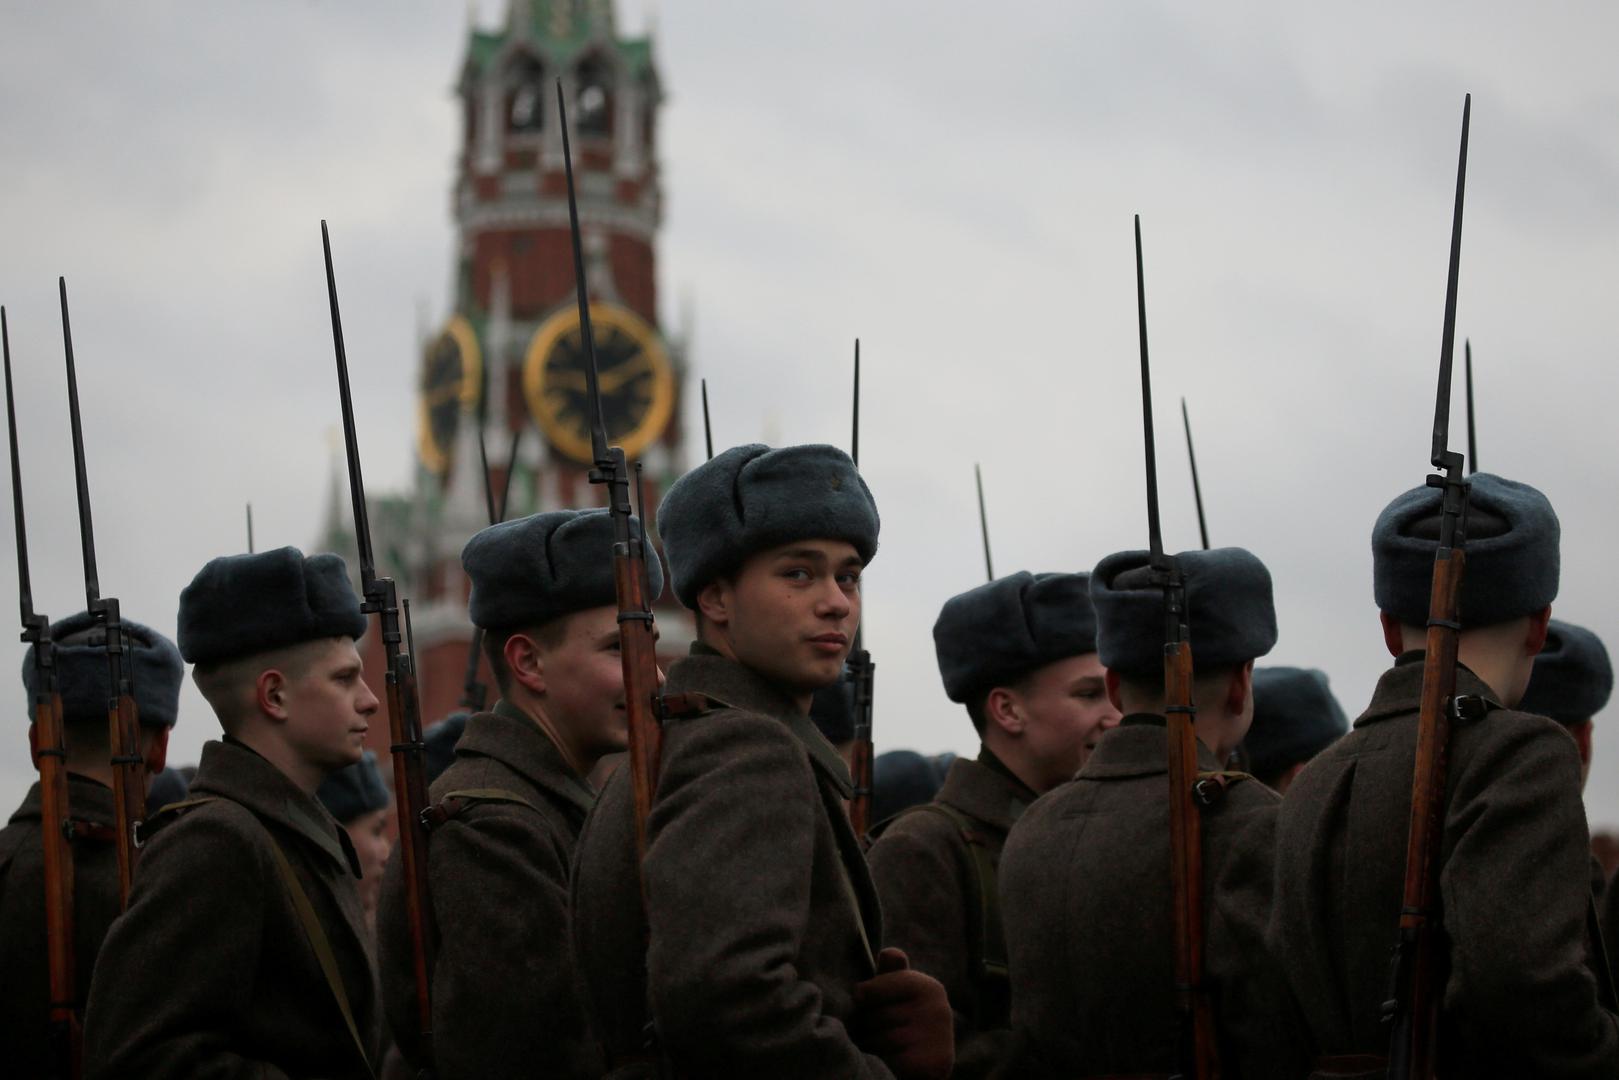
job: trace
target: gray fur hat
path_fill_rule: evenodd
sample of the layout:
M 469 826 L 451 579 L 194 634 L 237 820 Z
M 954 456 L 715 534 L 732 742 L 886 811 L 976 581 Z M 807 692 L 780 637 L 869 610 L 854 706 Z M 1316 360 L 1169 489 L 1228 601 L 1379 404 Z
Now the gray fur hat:
M 1278 636 L 1270 574 L 1262 562 L 1246 549 L 1232 547 L 1184 552 L 1177 556 L 1185 587 L 1185 602 L 1194 669 L 1239 664 L 1267 654 L 1274 646 Z M 1165 626 L 1162 588 L 1152 583 L 1148 551 L 1126 551 L 1107 556 L 1097 566 L 1090 577 L 1090 595 L 1096 611 L 1098 656 L 1105 666 L 1130 675 L 1146 675 L 1162 670 Z
M 1005 576 L 953 597 L 945 603 L 933 629 L 938 664 L 947 697 L 963 704 L 973 695 L 1013 681 L 1054 661 L 1096 651 L 1096 617 L 1089 593 L 1088 573 L 1031 573 L 1024 571 Z
M 49 629 L 64 720 L 106 720 L 111 689 L 105 635 L 96 619 L 84 611 L 55 622 Z M 134 620 L 120 619 L 127 641 L 125 661 L 141 726 L 172 728 L 176 723 L 184 665 L 177 647 L 164 635 Z M 32 720 L 32 700 L 35 687 L 34 649 L 31 645 L 24 655 L 22 675 L 29 704 L 28 715 Z
M 1465 628 L 1497 624 L 1541 610 L 1552 602 L 1558 593 L 1560 564 L 1560 525 L 1552 506 L 1542 493 L 1531 486 L 1486 473 L 1472 475 L 1465 544 L 1466 562 L 1459 601 L 1460 620 Z M 1406 625 L 1425 626 L 1428 617 L 1442 494 L 1439 489 L 1424 486 L 1412 489 L 1395 498 L 1378 516 L 1372 535 L 1374 594 L 1378 608 Z
M 360 638 L 368 626 L 342 557 L 329 553 L 305 557 L 298 549 L 289 546 L 261 553 L 218 557 L 208 562 L 181 594 L 178 621 L 179 651 L 188 663 L 209 664 L 239 658 L 318 639 L 340 637 Z
M 375 753 L 367 748 L 360 760 L 329 775 L 320 785 L 316 793 L 318 799 L 339 823 L 346 824 L 365 814 L 388 807 L 392 798 L 381 776 Z
M 614 524 L 607 508 L 549 511 L 487 527 L 474 535 L 462 550 L 462 564 L 472 583 L 468 610 L 473 624 L 490 631 L 540 625 L 572 612 L 616 604 L 613 556 Z M 663 591 L 663 570 L 655 552 L 649 552 L 647 565 L 653 600 Z M 639 530 L 639 520 L 632 518 L 632 528 Z
M 1253 675 L 1254 716 L 1243 745 L 1251 772 L 1265 779 L 1277 775 L 1291 766 L 1307 762 L 1349 731 L 1349 720 L 1330 689 L 1327 676 L 1320 670 L 1281 666 L 1255 668 Z
M 716 578 L 737 569 L 751 554 L 797 540 L 821 539 L 844 540 L 853 545 L 863 561 L 869 563 L 878 546 L 879 516 L 874 500 L 850 457 L 843 451 L 829 445 L 804 445 L 773 449 L 760 443 L 729 448 L 678 479 L 664 495 L 657 518 L 677 597 L 687 608 L 696 609 L 699 591 Z
M 1566 725 L 1582 723 L 1592 718 L 1607 705 L 1613 689 L 1613 669 L 1605 646 L 1595 634 L 1581 627 L 1554 619 L 1550 623 L 1545 646 L 1535 661 L 1527 690 L 1517 707 L 1518 711 L 1548 717 Z

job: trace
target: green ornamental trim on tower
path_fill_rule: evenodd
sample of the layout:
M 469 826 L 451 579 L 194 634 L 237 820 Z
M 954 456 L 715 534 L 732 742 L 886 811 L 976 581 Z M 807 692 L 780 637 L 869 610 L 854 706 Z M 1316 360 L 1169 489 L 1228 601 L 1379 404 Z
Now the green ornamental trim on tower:
M 515 19 L 499 30 L 472 29 L 469 36 L 467 67 L 475 74 L 484 74 L 513 36 L 514 24 L 521 27 L 524 21 L 516 8 L 527 7 L 526 25 L 520 35 L 524 44 L 543 58 L 560 65 L 570 63 L 585 48 L 603 39 L 611 43 L 627 71 L 634 77 L 649 73 L 652 65 L 652 43 L 649 37 L 621 38 L 617 36 L 611 0 L 530 0 L 528 4 L 514 3 Z

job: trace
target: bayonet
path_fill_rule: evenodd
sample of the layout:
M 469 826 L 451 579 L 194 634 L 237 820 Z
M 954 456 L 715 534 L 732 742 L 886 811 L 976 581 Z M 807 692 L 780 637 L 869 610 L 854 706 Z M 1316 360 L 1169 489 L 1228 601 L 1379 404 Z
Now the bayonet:
M 707 459 L 711 461 L 714 455 L 713 440 L 708 398 L 706 386 L 706 378 L 700 380 L 702 408 Z
M 498 505 L 493 490 L 493 482 L 489 470 L 483 428 L 479 426 L 479 446 L 490 526 L 504 521 L 509 504 L 510 487 L 517 460 L 523 427 L 519 427 L 513 435 Z M 473 712 L 483 712 L 487 706 L 487 687 L 479 678 L 484 630 L 474 625 L 470 642 L 462 695 L 459 705 Z
M 136 830 L 144 812 L 146 790 L 144 761 L 139 751 L 138 721 L 126 655 L 126 644 L 118 599 L 101 596 L 95 546 L 65 277 L 59 279 L 59 284 L 76 485 L 87 608 L 103 632 L 109 670 L 108 720 L 117 839 L 116 847 L 121 908 L 127 908 L 133 873 L 138 854 Z
M 1202 549 L 1209 550 L 1210 546 L 1198 471 L 1186 402 L 1185 398 L 1181 397 L 1181 408 L 1192 481 Z
M 1467 461 L 1469 474 L 1476 474 L 1478 467 L 1476 444 L 1474 391 L 1473 366 L 1472 364 L 1470 339 L 1466 339 L 1464 343 L 1465 371 L 1465 393 L 1467 412 Z
M 246 504 L 246 517 L 247 549 L 249 554 L 255 553 L 255 547 L 252 506 L 250 502 Z
M 1192 655 L 1185 615 L 1184 582 L 1178 560 L 1164 551 L 1160 524 L 1141 234 L 1139 216 L 1134 219 L 1139 341 L 1150 554 L 1149 565 L 1164 597 L 1165 642 L 1164 649 L 1165 707 L 1169 793 L 1174 999 L 1179 1019 L 1177 1057 L 1182 1075 L 1189 1080 L 1215 1080 L 1221 1073 L 1210 994 L 1203 978 L 1202 848 L 1200 815 L 1193 793 L 1198 780 Z
M 1464 100 L 1430 465 L 1439 471 L 1426 476 L 1426 485 L 1441 489 L 1441 515 L 1427 627 L 1401 909 L 1391 965 L 1391 989 L 1382 1012 L 1390 1031 L 1389 1080 L 1431 1080 L 1437 1073 L 1438 1014 L 1444 987 L 1438 925 L 1439 851 L 1443 826 L 1446 771 L 1455 690 L 1459 627 L 1459 594 L 1465 571 L 1465 533 L 1470 483 L 1462 473 L 1463 457 L 1448 446 L 1452 366 L 1471 101 L 1468 94 Z
M 365 497 L 344 340 L 327 224 L 323 219 L 321 229 L 348 471 L 362 586 L 362 612 L 377 615 L 386 669 L 386 689 L 400 849 L 411 945 L 420 1059 L 424 1068 L 430 1070 L 433 1057 L 431 982 L 435 948 L 431 900 L 426 870 L 426 827 L 421 817 L 426 807 L 425 756 L 413 658 L 402 650 L 399 604 L 394 580 L 377 574 Z
M 570 138 L 561 78 L 556 82 L 577 302 L 585 361 L 593 460 L 589 481 L 605 486 L 614 529 L 613 557 L 628 728 L 628 752 L 634 807 L 634 832 L 638 857 L 645 855 L 647 822 L 655 792 L 661 748 L 664 707 L 655 652 L 654 620 L 647 588 L 646 558 L 657 557 L 646 550 L 644 519 L 639 530 L 633 528 L 628 489 L 629 478 L 623 448 L 609 445 L 602 409 L 587 283 L 572 164 Z
M 852 682 L 854 721 L 851 761 L 852 797 L 849 803 L 850 823 L 856 835 L 864 838 L 870 827 L 871 807 L 874 791 L 874 745 L 873 741 L 874 663 L 863 645 L 864 607 L 862 617 L 855 630 L 853 644 L 846 662 L 848 677 Z M 854 344 L 854 371 L 851 448 L 850 457 L 857 469 L 859 464 L 860 404 L 860 343 L 857 337 Z
M 76 1007 L 76 990 L 74 869 L 69 841 L 72 830 L 67 771 L 67 750 L 49 619 L 33 608 L 8 326 L 4 307 L 0 307 L 0 347 L 3 351 L 22 638 L 31 648 L 33 683 L 32 712 L 36 761 L 40 779 L 47 971 L 49 1055 L 59 1076 L 77 1078 L 80 1074 L 82 1031 Z
M 985 562 L 987 581 L 994 581 L 994 576 L 988 527 L 983 483 L 979 464 L 975 462 L 974 466 L 982 540 L 982 544 Z

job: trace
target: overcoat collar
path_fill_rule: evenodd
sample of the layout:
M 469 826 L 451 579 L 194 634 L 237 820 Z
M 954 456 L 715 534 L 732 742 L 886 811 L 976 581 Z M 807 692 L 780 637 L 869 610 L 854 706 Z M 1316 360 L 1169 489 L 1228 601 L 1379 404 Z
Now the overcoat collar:
M 240 741 L 206 741 L 188 798 L 208 796 L 228 799 L 242 805 L 262 820 L 297 834 L 359 878 L 359 862 L 346 832 L 315 798 L 299 789 L 290 779 L 266 759 Z
M 1103 734 L 1090 758 L 1077 774 L 1077 779 L 1110 780 L 1168 774 L 1167 731 L 1163 717 L 1149 714 L 1133 714 L 1124 718 L 1119 726 Z M 1200 741 L 1196 741 L 1198 770 L 1217 771 L 1221 768 L 1210 750 Z
M 1420 649 L 1401 654 L 1393 666 L 1380 677 L 1370 704 L 1352 726 L 1357 727 L 1417 712 L 1420 708 L 1424 653 Z M 1493 690 L 1463 664 L 1457 663 L 1455 696 L 1475 696 L 1483 698 L 1496 708 L 1504 707 Z
M 456 756 L 482 756 L 498 761 L 561 802 L 588 814 L 595 801 L 595 791 L 567 763 L 561 752 L 546 733 L 516 705 L 501 698 L 491 711 L 475 714 L 469 720 L 456 748 Z
M 853 795 L 853 786 L 848 768 L 831 744 L 825 739 L 789 693 L 744 665 L 725 657 L 701 642 L 693 642 L 689 656 L 672 664 L 667 675 L 666 690 L 671 693 L 696 692 L 726 706 L 771 717 L 786 725 L 806 748 L 814 765 L 846 800 Z
M 1035 793 L 1009 774 L 986 763 L 984 756 L 991 752 L 984 748 L 979 760 L 957 759 L 951 764 L 936 800 L 959 810 L 966 815 L 1002 832 L 1008 831 L 1035 797 Z
M 113 794 L 110 788 L 98 781 L 73 773 L 68 773 L 69 813 L 73 820 L 116 828 Z M 41 785 L 37 780 L 29 789 L 23 801 L 9 819 L 9 823 L 39 822 L 43 815 Z

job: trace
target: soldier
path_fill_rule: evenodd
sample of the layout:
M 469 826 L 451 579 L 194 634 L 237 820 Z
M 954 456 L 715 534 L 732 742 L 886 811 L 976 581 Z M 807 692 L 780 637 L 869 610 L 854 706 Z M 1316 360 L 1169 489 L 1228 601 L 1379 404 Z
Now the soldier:
M 365 683 L 355 641 L 367 626 L 342 559 L 332 553 L 309 557 L 288 547 L 257 554 L 216 558 L 206 565 L 180 595 L 178 644 L 225 735 L 205 744 L 189 798 L 150 820 L 128 910 L 110 931 L 95 972 L 85 1029 L 86 1075 L 93 1078 L 226 1076 L 369 1077 L 380 1039 L 374 969 L 354 880 L 360 867 L 348 836 L 314 798 L 322 779 L 361 758 L 367 726 L 380 705 Z
M 613 525 L 606 510 L 561 510 L 492 526 L 472 537 L 461 558 L 471 580 L 470 617 L 481 630 L 500 696 L 493 709 L 470 717 L 449 768 L 433 785 L 428 867 L 439 945 L 433 977 L 434 1059 L 441 1077 L 594 1076 L 604 1071 L 599 1047 L 590 1035 L 569 956 L 569 868 L 580 829 L 596 796 L 586 779 L 600 758 L 626 746 L 625 698 L 611 552 Z M 395 857 L 385 889 L 382 962 L 388 1016 L 408 1059 L 418 1056 L 412 959 L 403 911 L 404 894 Z M 662 571 L 654 559 L 648 562 L 652 595 L 662 592 Z
M 580 838 L 574 881 L 575 943 L 594 1018 L 620 1076 L 653 1076 L 660 1056 L 680 1075 L 794 1078 L 943 1078 L 951 1065 L 951 1024 L 945 992 L 935 980 L 908 969 L 899 950 L 881 950 L 878 900 L 842 803 L 853 793 L 848 770 L 807 717 L 813 693 L 839 679 L 860 616 L 860 574 L 877 547 L 879 515 L 850 457 L 831 446 L 728 449 L 671 486 L 657 515 L 677 597 L 697 614 L 698 640 L 668 674 L 668 691 L 706 697 L 713 707 L 701 715 L 665 721 L 660 779 L 647 825 L 646 851 L 638 869 L 630 779 L 623 769 L 609 781 Z
M 947 601 L 933 629 L 939 667 L 947 695 L 965 708 L 982 743 L 977 760 L 956 759 L 935 799 L 883 825 L 868 857 L 883 906 L 885 940 L 905 951 L 916 969 L 937 977 L 946 987 L 955 1016 L 956 1077 L 989 1076 L 1009 1060 L 1013 1044 L 1005 941 L 996 875 L 1007 833 L 1032 801 L 1072 777 L 1097 739 L 1120 719 L 1107 697 L 1102 666 L 1096 655 L 1096 629 L 1086 574 L 1019 572 L 970 590 Z
M 1147 551 L 1117 553 L 1101 561 L 1089 580 L 1108 697 L 1124 718 L 1103 735 L 1074 779 L 1032 805 L 1010 832 L 1001 864 L 1002 906 L 1018 915 L 1006 922 L 1015 1028 L 1026 1043 L 1026 1073 L 1056 1077 L 1178 1074 L 1182 1036 L 1175 1004 L 1164 661 L 1165 595 L 1148 565 Z M 1252 716 L 1252 663 L 1273 647 L 1277 635 L 1270 574 L 1246 549 L 1225 548 L 1179 554 L 1194 663 L 1195 732 L 1200 771 L 1211 776 L 1201 800 L 1204 982 L 1214 989 L 1214 1015 L 1227 1077 L 1287 1076 L 1287 1053 L 1272 1039 L 1279 988 L 1262 949 L 1269 898 L 1277 795 L 1242 775 L 1218 772 L 1244 735 Z
M 1555 722 L 1516 711 L 1547 635 L 1550 606 L 1558 591 L 1560 529 L 1549 501 L 1530 486 L 1481 473 L 1473 475 L 1466 529 L 1466 566 L 1457 607 L 1461 618 L 1442 834 L 1436 841 L 1446 968 L 1441 972 L 1438 1058 L 1441 1075 L 1470 1077 L 1611 1078 L 1619 1071 L 1619 1020 L 1599 984 L 1604 972 L 1587 933 L 1592 908 L 1589 840 L 1580 793 L 1580 759 L 1573 741 Z M 1287 972 L 1319 1055 L 1317 1076 L 1381 1077 L 1390 1034 L 1380 1015 L 1390 987 L 1389 957 L 1400 915 L 1431 584 L 1440 525 L 1441 492 L 1421 486 L 1397 497 L 1383 510 L 1372 531 L 1374 591 L 1386 647 L 1395 658 L 1350 734 L 1316 758 L 1290 788 L 1278 822 L 1277 901 L 1270 929 L 1272 948 L 1288 960 Z
M 1283 666 L 1256 668 L 1253 674 L 1254 716 L 1239 753 L 1244 769 L 1267 786 L 1284 795 L 1299 772 L 1310 760 L 1345 734 L 1349 727 L 1344 711 L 1331 692 L 1326 674 L 1318 670 Z
M 1607 704 L 1613 690 L 1613 670 L 1606 648 L 1598 637 L 1587 629 L 1552 618 L 1548 624 L 1545 646 L 1535 659 L 1529 683 L 1517 711 L 1556 719 L 1575 741 L 1581 760 L 1581 790 L 1589 774 L 1593 745 L 1593 719 Z
M 66 745 L 70 813 L 72 818 L 75 990 L 81 1014 L 89 993 L 93 964 L 120 906 L 108 718 L 110 683 L 104 633 L 89 613 L 80 613 L 51 626 Z M 0 1040 L 9 1075 L 27 1078 L 52 1074 L 47 1036 L 49 1000 L 40 784 L 35 783 L 0 834 L 0 982 Z M 126 618 L 122 620 L 140 724 L 139 749 L 149 775 L 163 770 L 170 732 L 176 721 L 183 664 L 176 646 L 160 633 Z M 34 660 L 31 646 L 22 668 L 25 687 L 33 694 Z M 38 733 L 30 726 L 30 743 L 33 747 Z
M 367 926 L 374 932 L 384 869 L 393 846 L 389 829 L 391 817 L 392 797 L 382 778 L 374 751 L 366 750 L 361 760 L 345 767 L 327 777 L 317 789 L 316 797 L 346 832 L 358 858 L 359 868 L 358 891 Z

